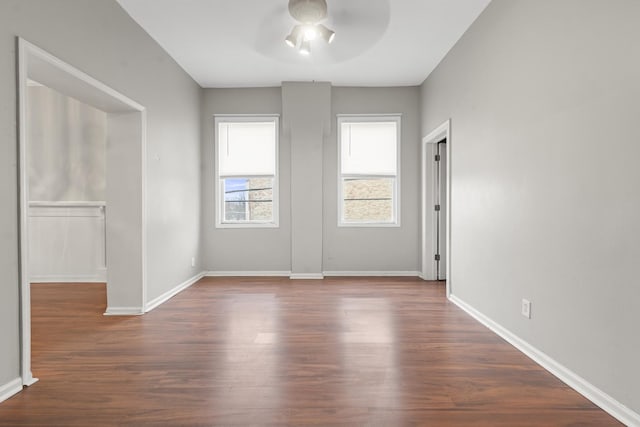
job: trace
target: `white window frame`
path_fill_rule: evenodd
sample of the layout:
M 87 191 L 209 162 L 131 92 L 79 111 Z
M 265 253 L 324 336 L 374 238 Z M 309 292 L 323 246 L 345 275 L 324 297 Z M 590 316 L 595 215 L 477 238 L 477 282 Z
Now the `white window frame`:
M 275 114 L 265 115 L 236 115 L 216 114 L 214 117 L 214 168 L 215 172 L 214 185 L 216 228 L 279 228 L 279 136 L 280 132 L 279 123 L 279 115 Z M 273 122 L 275 126 L 275 173 L 273 176 L 273 216 L 272 221 L 241 221 L 225 222 L 223 214 L 224 194 L 223 181 L 226 177 L 220 175 L 219 161 L 218 157 L 219 137 L 219 123 L 244 123 L 259 122 Z M 271 177 L 271 175 L 259 176 L 248 175 L 241 178 L 264 178 Z
M 337 155 L 338 159 L 337 164 L 338 190 L 338 227 L 400 227 L 400 211 L 401 187 L 400 183 L 401 173 L 401 114 L 339 114 L 337 117 Z M 378 178 L 388 178 L 391 176 L 373 175 L 354 175 L 342 174 L 342 123 L 365 123 L 367 122 L 395 122 L 397 134 L 396 139 L 396 172 L 393 190 L 393 220 L 389 222 L 372 221 L 362 222 L 352 222 L 344 221 L 343 214 L 343 178 L 375 179 Z

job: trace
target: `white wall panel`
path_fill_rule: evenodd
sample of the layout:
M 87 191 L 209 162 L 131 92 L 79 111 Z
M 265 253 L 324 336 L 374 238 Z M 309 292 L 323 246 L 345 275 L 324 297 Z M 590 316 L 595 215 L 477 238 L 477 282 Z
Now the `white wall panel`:
M 106 282 L 105 235 L 105 203 L 65 203 L 42 203 L 31 203 L 29 213 L 29 259 L 32 282 Z

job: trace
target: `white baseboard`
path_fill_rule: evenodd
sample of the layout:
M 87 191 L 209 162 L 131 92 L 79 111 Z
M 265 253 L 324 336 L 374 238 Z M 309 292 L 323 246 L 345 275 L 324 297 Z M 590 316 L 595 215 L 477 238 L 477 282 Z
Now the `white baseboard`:
M 104 314 L 106 316 L 124 316 L 141 315 L 145 313 L 142 307 L 108 307 Z
M 345 276 L 346 277 L 391 277 L 420 277 L 420 272 L 416 271 L 324 271 L 323 274 L 327 277 Z
M 149 312 L 165 302 L 182 291 L 186 289 L 195 283 L 203 277 L 204 277 L 204 271 L 190 278 L 156 298 L 146 303 L 145 308 L 145 312 Z
M 286 277 L 290 276 L 291 272 L 289 271 L 209 271 L 203 274 L 206 277 Z
M 33 373 L 29 371 L 28 376 L 25 377 L 24 375 L 22 378 L 22 382 L 23 386 L 25 386 L 29 387 L 39 381 L 39 379 L 33 377 Z
M 336 277 L 340 276 L 353 277 L 420 277 L 420 272 L 416 271 L 326 271 L 322 273 L 293 273 L 289 271 L 209 271 L 204 273 L 204 277 L 288 277 L 291 279 L 307 279 L 318 280 L 327 277 Z
M 8 399 L 22 390 L 23 386 L 22 379 L 18 377 L 12 380 L 7 383 L 0 386 L 0 403 Z
M 290 279 L 295 280 L 320 280 L 324 279 L 324 275 L 321 273 L 291 273 L 289 276 Z
M 535 362 L 582 395 L 624 424 L 630 426 L 640 426 L 640 414 L 633 411 L 603 391 L 593 385 L 572 371 L 497 323 L 454 295 L 450 295 L 449 299 L 455 304 L 485 326 L 508 342 Z
M 92 275 L 35 275 L 31 276 L 30 282 L 33 283 L 106 283 L 106 269 L 105 272 Z

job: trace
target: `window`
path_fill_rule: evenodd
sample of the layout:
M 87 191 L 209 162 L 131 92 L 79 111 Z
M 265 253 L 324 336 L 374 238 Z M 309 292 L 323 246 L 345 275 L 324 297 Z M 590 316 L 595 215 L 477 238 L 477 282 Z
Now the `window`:
M 399 162 L 400 116 L 339 116 L 338 121 L 339 163 L 339 183 L 338 187 L 339 207 L 339 226 L 399 226 L 399 208 Z
M 278 116 L 249 116 L 243 117 L 215 116 L 216 160 L 216 181 L 217 185 L 216 208 L 217 215 L 216 224 L 220 228 L 245 227 L 278 227 L 278 175 L 277 171 L 278 147 Z

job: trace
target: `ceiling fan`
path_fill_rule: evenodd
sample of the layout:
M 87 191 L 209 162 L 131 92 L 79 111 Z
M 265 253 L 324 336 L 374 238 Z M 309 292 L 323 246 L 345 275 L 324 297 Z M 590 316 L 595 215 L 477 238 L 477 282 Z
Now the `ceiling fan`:
M 311 52 L 311 42 L 319 37 L 330 43 L 335 39 L 335 32 L 319 22 L 327 18 L 327 5 L 326 0 L 289 0 L 288 9 L 291 16 L 300 23 L 294 26 L 291 32 L 285 39 L 286 44 L 293 48 L 297 48 L 301 55 L 309 55 Z

